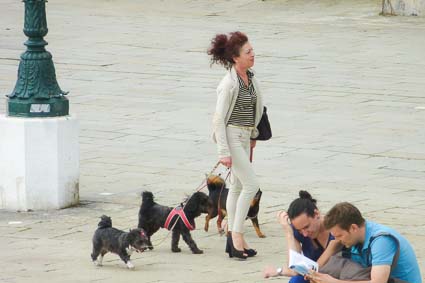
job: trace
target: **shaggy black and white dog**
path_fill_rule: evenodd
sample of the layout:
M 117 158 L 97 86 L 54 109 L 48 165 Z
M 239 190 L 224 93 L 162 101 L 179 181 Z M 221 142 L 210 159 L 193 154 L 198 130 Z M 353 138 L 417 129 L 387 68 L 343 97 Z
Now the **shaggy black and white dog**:
M 108 252 L 116 253 L 126 264 L 128 268 L 133 269 L 134 267 L 130 260 L 130 256 L 133 251 L 142 252 L 149 247 L 149 241 L 144 229 L 133 229 L 129 232 L 125 232 L 112 227 L 112 222 L 110 217 L 103 215 L 93 236 L 93 250 L 91 256 L 92 260 L 97 265 L 101 267 L 104 255 Z
M 146 191 L 142 193 L 142 203 L 139 212 L 139 220 L 138 227 L 142 228 L 146 231 L 149 241 L 150 246 L 152 246 L 150 240 L 153 234 L 163 227 L 169 214 L 174 209 L 171 207 L 165 206 L 158 204 L 154 201 L 154 195 L 150 192 Z M 199 216 L 203 213 L 207 213 L 212 204 L 207 195 L 202 192 L 196 192 L 190 197 L 183 210 L 188 220 L 193 227 L 195 227 L 195 218 Z M 182 252 L 178 245 L 181 236 L 194 254 L 200 254 L 204 252 L 198 248 L 190 233 L 189 229 L 180 218 L 173 229 L 172 234 L 171 250 L 174 252 Z M 173 226 L 178 216 L 175 216 L 171 222 L 170 227 Z

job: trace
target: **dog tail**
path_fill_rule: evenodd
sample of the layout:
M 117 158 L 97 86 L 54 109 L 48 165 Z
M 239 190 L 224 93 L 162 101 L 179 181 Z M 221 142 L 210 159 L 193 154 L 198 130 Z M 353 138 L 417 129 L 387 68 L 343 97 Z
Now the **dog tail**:
M 111 218 L 105 215 L 103 215 L 101 216 L 101 220 L 98 224 L 98 228 L 111 228 L 112 226 L 112 222 Z
M 146 208 L 150 207 L 154 205 L 154 198 L 153 193 L 148 191 L 144 191 L 143 193 L 142 191 L 142 206 Z

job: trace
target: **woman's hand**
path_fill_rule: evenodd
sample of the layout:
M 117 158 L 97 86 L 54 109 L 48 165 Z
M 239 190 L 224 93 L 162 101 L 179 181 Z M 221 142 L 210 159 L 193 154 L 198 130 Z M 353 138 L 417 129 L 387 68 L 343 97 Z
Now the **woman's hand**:
M 230 168 L 232 165 L 232 159 L 229 155 L 229 157 L 224 157 L 219 159 L 219 162 L 228 168 Z
M 289 277 L 297 275 L 293 271 L 286 267 L 283 267 L 282 271 L 279 275 L 277 272 L 277 268 L 276 268 L 272 266 L 268 266 L 263 270 L 263 274 L 264 278 L 274 277 L 279 276 L 287 276 Z
M 278 276 L 277 272 L 275 267 L 271 266 L 267 266 L 263 271 L 263 275 L 265 279 L 266 278 Z
M 283 211 L 280 211 L 277 216 L 279 222 L 282 226 L 287 232 L 292 232 L 292 227 L 290 225 L 289 218 L 287 212 Z

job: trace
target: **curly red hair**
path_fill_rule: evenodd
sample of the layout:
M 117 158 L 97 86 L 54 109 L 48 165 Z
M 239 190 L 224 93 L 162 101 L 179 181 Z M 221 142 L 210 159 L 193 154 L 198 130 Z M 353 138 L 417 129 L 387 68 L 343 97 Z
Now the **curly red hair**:
M 237 57 L 240 55 L 240 51 L 243 45 L 248 42 L 248 38 L 243 32 L 238 31 L 227 34 L 217 34 L 211 41 L 211 45 L 207 52 L 211 57 L 211 64 L 215 64 L 214 63 L 223 65 L 227 70 L 235 63 L 232 57 Z

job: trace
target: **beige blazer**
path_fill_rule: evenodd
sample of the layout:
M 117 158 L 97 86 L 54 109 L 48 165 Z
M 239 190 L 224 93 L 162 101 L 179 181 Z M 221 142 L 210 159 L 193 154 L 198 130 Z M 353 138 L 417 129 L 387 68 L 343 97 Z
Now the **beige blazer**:
M 217 100 L 216 109 L 213 118 L 213 131 L 212 136 L 213 140 L 217 145 L 218 154 L 219 158 L 228 157 L 230 153 L 227 140 L 226 127 L 236 102 L 239 91 L 239 85 L 236 70 L 232 67 L 223 78 L 217 88 Z M 258 131 L 256 127 L 261 119 L 263 112 L 263 103 L 261 93 L 259 89 L 258 82 L 255 76 L 253 76 L 252 81 L 257 97 L 255 119 L 255 126 L 251 134 L 251 138 L 254 138 L 258 136 Z

